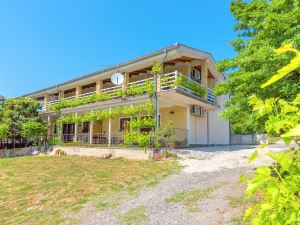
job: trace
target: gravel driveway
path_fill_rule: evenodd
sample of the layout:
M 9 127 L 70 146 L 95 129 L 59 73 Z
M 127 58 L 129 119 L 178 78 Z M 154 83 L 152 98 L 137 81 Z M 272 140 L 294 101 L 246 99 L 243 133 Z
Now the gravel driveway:
M 183 158 L 180 162 L 185 166 L 180 173 L 172 175 L 162 180 L 157 186 L 141 190 L 137 195 L 126 195 L 125 200 L 120 201 L 120 204 L 113 208 L 110 208 L 100 212 L 94 208 L 91 204 L 86 205 L 74 218 L 81 224 L 107 224 L 111 225 L 118 224 L 138 224 L 165 225 L 169 224 L 188 225 L 240 224 L 241 218 L 244 207 L 244 184 L 239 184 L 238 181 L 241 174 L 251 174 L 253 167 L 270 162 L 269 161 L 257 160 L 250 164 L 247 163 L 249 157 L 255 149 L 255 146 L 220 146 L 216 147 L 201 147 L 197 148 L 176 150 L 176 153 Z M 166 200 L 175 194 L 191 190 L 195 190 L 204 195 L 193 206 L 192 212 L 184 202 L 167 202 Z M 287 147 L 281 143 L 267 148 L 273 151 L 279 151 Z M 201 193 L 201 190 L 210 190 L 206 193 Z

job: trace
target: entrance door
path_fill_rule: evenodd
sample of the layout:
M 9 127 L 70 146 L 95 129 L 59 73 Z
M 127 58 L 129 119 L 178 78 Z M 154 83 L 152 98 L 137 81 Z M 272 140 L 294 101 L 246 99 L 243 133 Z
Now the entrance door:
M 74 140 L 75 126 L 75 124 L 73 123 L 69 124 L 64 124 L 63 127 L 63 139 L 65 142 L 69 142 Z

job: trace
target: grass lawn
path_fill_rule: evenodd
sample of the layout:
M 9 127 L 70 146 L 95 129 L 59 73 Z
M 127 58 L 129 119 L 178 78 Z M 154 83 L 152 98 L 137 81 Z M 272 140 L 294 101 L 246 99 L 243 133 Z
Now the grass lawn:
M 179 166 L 176 161 L 152 162 L 154 161 L 131 161 L 123 159 L 105 160 L 93 157 L 66 156 L 60 157 L 39 156 L 35 157 L 26 157 L 18 158 L 0 159 L 0 224 L 57 224 L 67 219 L 65 212 L 69 210 L 75 211 L 80 209 L 84 203 L 98 199 L 107 199 L 108 196 L 119 191 L 133 191 L 146 185 L 155 184 L 161 178 L 173 172 L 178 170 Z

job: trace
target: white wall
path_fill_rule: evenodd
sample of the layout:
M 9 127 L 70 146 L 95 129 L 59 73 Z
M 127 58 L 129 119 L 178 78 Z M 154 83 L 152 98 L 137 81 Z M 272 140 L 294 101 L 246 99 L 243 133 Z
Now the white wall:
M 191 115 L 190 118 L 191 139 L 189 144 L 199 144 L 206 145 L 207 143 L 207 116 L 201 117 Z
M 219 117 L 219 113 L 223 111 L 225 109 L 223 105 L 229 98 L 229 96 L 227 95 L 223 95 L 218 97 L 218 103 L 220 107 L 219 109 L 212 111 L 211 110 L 208 114 L 209 118 L 208 120 L 209 128 L 209 144 L 229 144 L 230 142 L 229 122 L 228 120 L 224 120 Z

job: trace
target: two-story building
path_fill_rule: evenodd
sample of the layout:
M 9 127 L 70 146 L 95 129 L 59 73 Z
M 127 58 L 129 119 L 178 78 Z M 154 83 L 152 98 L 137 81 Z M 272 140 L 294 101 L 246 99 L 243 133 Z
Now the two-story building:
M 209 145 L 216 144 L 229 144 L 229 122 L 219 118 L 219 113 L 222 109 L 224 101 L 228 100 L 228 96 L 216 97 L 212 91 L 217 82 L 224 82 L 226 78 L 223 73 L 217 72 L 213 56 L 209 53 L 177 43 L 168 47 L 120 64 L 43 89 L 24 95 L 42 102 L 43 108 L 40 114 L 43 119 L 51 124 L 47 135 L 54 137 L 57 133 L 56 120 L 61 115 L 82 115 L 89 113 L 126 105 L 132 105 L 149 101 L 149 97 L 147 94 L 129 97 L 125 99 L 112 96 L 112 98 L 62 109 L 59 116 L 48 108 L 52 105 L 56 104 L 62 99 L 83 99 L 95 94 L 112 93 L 119 89 L 125 89 L 133 85 L 138 86 L 144 86 L 147 81 L 153 81 L 152 66 L 155 62 L 162 62 L 162 71 L 158 74 L 157 85 L 159 117 L 159 127 L 172 122 L 176 137 L 177 146 Z M 130 118 L 121 116 L 97 121 L 88 121 L 63 124 L 61 137 L 64 142 L 85 142 L 91 144 L 100 144 L 112 146 L 122 143 L 122 135 Z M 111 80 L 111 75 L 117 72 L 123 73 L 126 81 L 121 85 L 114 85 Z M 176 79 L 181 75 L 185 77 L 185 85 L 176 83 Z M 201 95 L 196 91 L 198 87 L 206 91 Z M 149 132 L 146 128 L 140 131 Z

